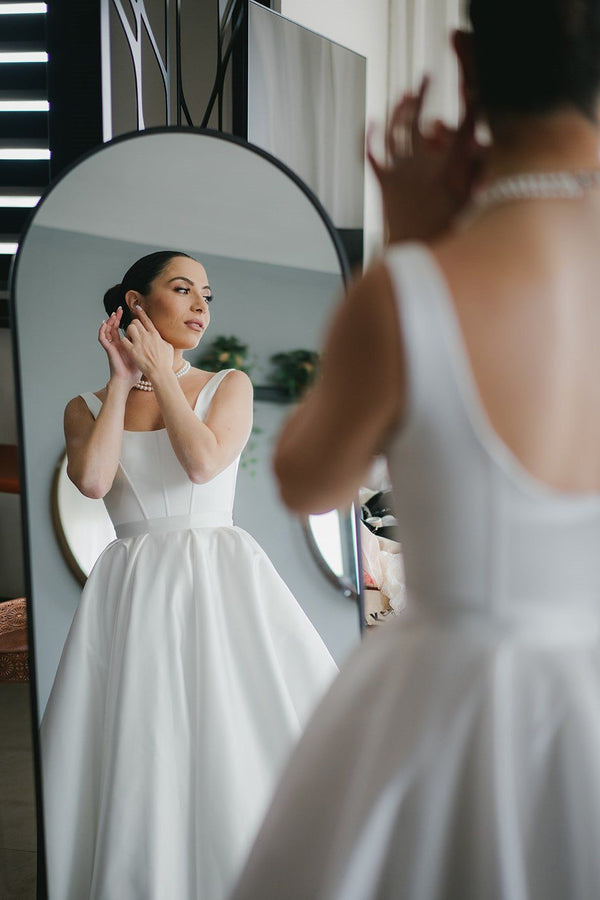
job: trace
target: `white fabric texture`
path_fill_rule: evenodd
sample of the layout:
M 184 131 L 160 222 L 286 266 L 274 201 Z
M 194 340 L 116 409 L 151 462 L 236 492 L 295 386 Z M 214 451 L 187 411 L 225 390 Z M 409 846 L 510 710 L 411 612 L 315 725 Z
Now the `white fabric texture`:
M 466 21 L 464 0 L 389 0 L 389 44 L 388 48 L 389 66 L 388 94 L 391 105 L 406 91 L 413 91 L 417 89 L 424 74 L 429 73 L 432 78 L 429 94 L 425 109 L 425 116 L 433 118 L 441 118 L 450 124 L 457 124 L 459 111 L 459 86 L 457 61 L 450 43 L 451 32 L 459 27 L 464 27 Z
M 165 429 L 153 432 L 125 432 L 121 468 L 105 501 L 118 533 L 126 534 L 104 550 L 87 582 L 69 634 L 42 725 L 43 793 L 50 900 L 219 900 L 226 897 L 258 827 L 282 767 L 307 718 L 337 672 L 329 652 L 265 554 L 251 536 L 231 522 L 238 459 L 208 484 L 192 485 L 178 462 Z M 202 419 L 227 371 L 213 376 L 197 398 L 196 413 Z M 83 397 L 95 415 L 102 404 L 91 394 Z
M 493 430 L 480 402 L 452 302 L 438 265 L 425 246 L 409 245 L 389 249 L 386 260 L 396 289 L 407 360 L 409 413 L 387 447 L 404 559 L 408 605 L 395 622 L 369 635 L 347 663 L 311 721 L 289 765 L 236 892 L 235 900 L 458 900 L 591 900 L 600 894 L 600 495 L 557 492 L 529 475 Z

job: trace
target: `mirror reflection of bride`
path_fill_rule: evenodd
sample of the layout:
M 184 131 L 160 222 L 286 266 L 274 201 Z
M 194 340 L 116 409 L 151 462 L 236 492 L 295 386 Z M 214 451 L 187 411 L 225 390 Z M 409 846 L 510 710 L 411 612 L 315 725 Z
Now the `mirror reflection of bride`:
M 130 897 L 217 900 L 227 894 L 257 830 L 281 768 L 312 709 L 337 672 L 325 645 L 258 544 L 231 521 L 238 461 L 252 427 L 252 387 L 247 375 L 234 369 L 213 374 L 190 367 L 181 354 L 196 347 L 209 325 L 212 294 L 204 266 L 183 252 L 161 251 L 140 258 L 104 297 L 108 317 L 98 335 L 109 361 L 110 377 L 105 389 L 71 399 L 64 414 L 69 476 L 84 495 L 104 499 L 118 537 L 99 558 L 87 582 L 66 643 L 42 725 L 42 762 L 49 896 L 64 899 Z

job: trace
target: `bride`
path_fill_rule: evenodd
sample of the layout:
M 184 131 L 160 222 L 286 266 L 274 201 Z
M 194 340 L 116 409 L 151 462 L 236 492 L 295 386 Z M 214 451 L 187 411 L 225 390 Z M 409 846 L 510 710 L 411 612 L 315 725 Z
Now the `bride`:
M 249 534 L 232 524 L 232 511 L 238 462 L 252 426 L 252 385 L 247 375 L 235 369 L 214 373 L 191 367 L 181 354 L 196 347 L 209 326 L 212 293 L 204 266 L 183 252 L 159 251 L 139 259 L 103 298 L 109 318 L 100 325 L 99 340 L 108 358 L 110 376 L 105 389 L 71 399 L 64 414 L 69 477 L 85 496 L 104 499 L 118 537 L 100 556 L 87 582 L 68 637 L 42 724 L 43 787 L 49 892 L 51 900 L 114 900 L 117 896 L 133 900 L 218 900 L 226 895 L 252 841 L 280 770 L 311 711 L 337 671 L 326 647 L 260 547 Z

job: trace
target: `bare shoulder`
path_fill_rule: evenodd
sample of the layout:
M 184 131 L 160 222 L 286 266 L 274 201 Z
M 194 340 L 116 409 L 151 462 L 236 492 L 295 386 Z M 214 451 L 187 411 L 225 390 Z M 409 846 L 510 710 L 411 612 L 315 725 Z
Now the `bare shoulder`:
M 223 384 L 235 385 L 238 390 L 242 389 L 245 390 L 252 390 L 252 383 L 248 375 L 240 369 L 231 369 L 223 380 Z
M 249 377 L 243 372 L 239 370 L 231 370 L 220 379 L 206 417 L 205 422 L 214 432 L 218 439 L 228 442 L 233 442 L 236 452 L 240 452 L 252 428 L 253 406 L 253 387 Z
M 243 371 L 236 369 L 232 369 L 223 377 L 218 387 L 218 391 L 221 395 L 240 396 L 252 396 L 253 390 L 253 385 L 248 375 Z
M 223 379 L 219 389 L 227 384 L 247 385 L 245 387 L 251 387 L 252 383 L 246 373 L 237 369 L 229 369 L 226 375 Z M 205 386 L 210 381 L 221 373 L 194 368 L 189 373 L 194 375 L 197 385 L 201 387 Z
M 211 410 L 214 412 L 225 407 L 229 408 L 233 405 L 239 408 L 247 407 L 251 407 L 253 396 L 253 385 L 248 375 L 240 370 L 234 369 L 228 372 L 225 376 L 221 378 L 214 395 L 214 399 L 211 405 Z
M 65 421 L 76 421 L 80 419 L 84 420 L 89 417 L 93 419 L 93 417 L 89 409 L 82 396 L 78 395 L 70 400 L 65 407 L 64 415 Z
M 390 375 L 389 366 L 394 366 L 401 351 L 399 336 L 399 324 L 396 309 L 395 289 L 388 265 L 384 258 L 371 265 L 363 275 L 351 283 L 335 314 L 325 351 L 326 361 L 328 356 L 333 367 L 345 365 L 346 379 L 352 370 L 357 380 L 366 385 L 370 378 L 375 376 L 376 371 L 386 370 L 386 376 Z M 377 359 L 378 366 L 356 366 L 358 359 Z
M 367 300 L 370 304 L 377 303 L 383 306 L 389 305 L 394 299 L 395 292 L 387 261 L 380 259 L 369 266 L 365 273 L 351 283 L 346 295 L 346 305 L 354 305 L 361 304 Z
M 506 210 L 503 206 L 491 211 L 481 219 L 458 228 L 445 235 L 431 245 L 430 249 L 444 275 L 455 303 L 460 303 L 471 294 L 485 298 L 487 307 L 496 293 L 501 293 L 504 285 L 510 290 L 514 287 L 516 273 L 524 284 L 529 283 L 532 275 L 536 278 L 543 274 L 545 263 L 551 262 L 550 271 L 554 272 L 554 265 L 561 253 L 548 253 L 548 247 L 555 243 L 545 235 L 550 226 L 529 211 L 517 215 L 508 203 Z
M 94 424 L 94 418 L 82 396 L 73 397 L 67 404 L 64 413 L 64 427 L 66 435 L 75 435 L 82 431 L 88 430 Z

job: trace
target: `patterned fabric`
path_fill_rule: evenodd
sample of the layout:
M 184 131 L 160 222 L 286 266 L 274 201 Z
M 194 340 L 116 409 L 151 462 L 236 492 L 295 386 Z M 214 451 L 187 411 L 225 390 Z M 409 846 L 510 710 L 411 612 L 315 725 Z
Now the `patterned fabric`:
M 0 682 L 29 682 L 29 675 L 26 602 L 24 598 L 14 599 L 0 604 Z

